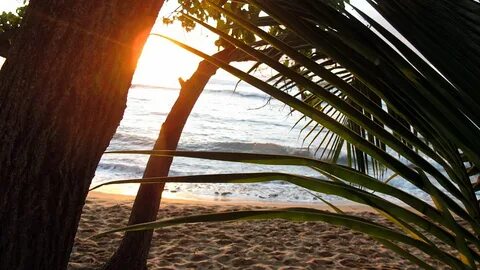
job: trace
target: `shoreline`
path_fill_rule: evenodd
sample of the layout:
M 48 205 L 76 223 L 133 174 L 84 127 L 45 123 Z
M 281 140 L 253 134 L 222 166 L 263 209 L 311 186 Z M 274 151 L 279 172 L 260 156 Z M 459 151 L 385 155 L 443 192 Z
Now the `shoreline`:
M 331 211 L 332 208 L 321 202 L 310 203 L 300 202 L 299 203 L 293 202 L 264 201 L 246 200 L 227 199 L 223 198 L 221 200 L 203 199 L 164 198 L 161 198 L 161 205 L 187 205 L 210 206 L 245 207 L 249 207 L 256 208 L 260 207 L 267 208 L 277 208 L 300 207 L 305 207 Z M 128 203 L 130 201 L 136 200 L 134 195 L 119 194 L 99 191 L 93 191 L 88 194 L 87 199 L 90 198 L 110 201 L 111 203 L 118 202 Z M 375 212 L 372 208 L 361 204 L 340 202 L 341 203 L 333 202 L 334 205 L 344 211 L 351 212 Z

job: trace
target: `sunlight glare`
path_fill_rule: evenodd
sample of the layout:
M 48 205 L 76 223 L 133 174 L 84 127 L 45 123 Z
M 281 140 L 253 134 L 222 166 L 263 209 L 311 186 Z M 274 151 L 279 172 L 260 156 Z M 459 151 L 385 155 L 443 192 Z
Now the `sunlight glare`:
M 151 35 L 146 42 L 133 79 L 133 83 L 138 84 L 179 88 L 178 78 L 181 77 L 185 80 L 189 78 L 196 69 L 199 63 L 202 59 L 164 39 L 158 36 Z M 193 31 L 188 33 L 176 24 L 167 26 L 162 24 L 161 22 L 157 22 L 152 32 L 166 35 L 210 54 L 216 52 L 217 48 L 214 45 L 214 38 L 212 35 L 208 36 L 203 31 Z
M 159 86 L 170 87 L 179 87 L 178 77 L 187 78 L 193 73 L 201 59 L 190 54 L 182 49 L 177 47 L 171 43 L 158 37 L 150 36 L 146 43 L 138 63 L 136 71 L 133 79 L 133 83 L 139 84 Z

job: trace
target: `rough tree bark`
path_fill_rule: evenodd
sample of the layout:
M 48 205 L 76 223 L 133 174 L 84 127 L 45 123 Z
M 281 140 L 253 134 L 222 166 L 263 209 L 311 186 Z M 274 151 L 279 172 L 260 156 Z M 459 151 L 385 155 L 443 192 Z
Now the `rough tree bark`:
M 19 31 L 15 30 L 11 30 L 6 32 L 0 33 L 0 56 L 6 58 L 9 50 L 11 46 L 11 41 L 17 33 Z
M 140 52 L 162 5 L 162 0 L 138 0 L 134 1 L 114 0 L 51 0 L 35 1 L 31 0 L 20 33 L 15 39 L 0 74 L 0 269 L 66 269 L 83 205 L 97 165 L 122 117 L 131 80 Z
M 218 68 L 204 60 L 199 65 L 197 69 L 190 79 L 184 82 L 182 80 L 179 96 L 161 127 L 160 132 L 153 149 L 156 150 L 176 150 L 182 131 L 190 113 L 208 81 L 216 72 Z M 146 262 L 150 247 L 153 231 L 149 231 L 127 232 L 124 237 L 119 247 L 104 268 L 106 270 L 119 270 L 123 269 L 140 270 L 146 269 Z M 164 184 L 149 184 L 147 185 L 140 185 L 132 210 L 128 224 L 134 224 L 153 221 L 155 220 L 159 209 L 162 193 L 164 188 Z M 150 156 L 143 177 L 155 177 L 168 176 L 169 171 L 172 161 L 172 157 L 158 157 Z M 227 48 L 213 55 L 218 59 L 228 63 L 234 61 L 247 60 L 245 54 L 238 50 L 231 48 Z

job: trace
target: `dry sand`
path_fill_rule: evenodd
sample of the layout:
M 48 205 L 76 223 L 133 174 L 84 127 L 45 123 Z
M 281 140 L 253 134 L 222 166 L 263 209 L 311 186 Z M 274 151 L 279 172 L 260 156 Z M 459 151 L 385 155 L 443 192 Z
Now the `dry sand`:
M 410 263 L 363 234 L 346 229 L 318 222 L 303 222 L 299 223 L 280 220 L 270 221 L 242 221 L 219 223 L 203 223 L 183 225 L 159 229 L 155 231 L 148 263 L 149 269 L 321 269 L 418 269 Z M 127 224 L 134 197 L 96 193 L 91 193 L 87 200 L 68 269 L 98 269 L 113 254 L 121 239 L 123 233 L 116 233 L 103 238 L 86 239 L 93 234 Z M 280 207 L 286 205 L 253 203 L 212 202 L 164 200 L 158 217 L 169 217 L 212 212 Z M 359 206 L 344 206 L 342 210 L 353 212 L 363 217 L 383 222 L 381 218 Z

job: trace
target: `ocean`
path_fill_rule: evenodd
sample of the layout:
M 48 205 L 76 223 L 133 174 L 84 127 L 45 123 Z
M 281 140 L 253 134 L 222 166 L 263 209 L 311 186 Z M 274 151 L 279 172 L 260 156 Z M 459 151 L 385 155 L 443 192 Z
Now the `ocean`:
M 241 84 L 235 88 L 235 82 L 218 80 L 213 80 L 202 93 L 189 118 L 179 143 L 179 150 L 246 152 L 256 153 L 287 154 L 309 157 L 315 157 L 316 144 L 311 145 L 303 140 L 308 131 L 302 129 L 306 123 L 304 119 L 294 128 L 295 123 L 300 119 L 300 115 L 277 101 L 271 99 L 262 92 L 245 84 Z M 162 124 L 179 93 L 179 89 L 134 85 L 130 89 L 125 115 L 107 150 L 151 150 Z M 241 200 L 295 202 L 320 202 L 315 195 L 304 189 L 281 181 L 275 181 L 268 183 L 244 184 L 188 184 L 168 183 L 163 195 L 167 198 L 222 200 Z M 170 171 L 170 176 L 222 173 L 270 172 L 274 171 L 321 177 L 317 172 L 309 168 L 294 166 L 268 166 L 185 158 L 175 158 Z M 98 166 L 92 186 L 108 181 L 123 179 L 141 178 L 148 159 L 147 155 L 105 154 Z M 135 195 L 139 186 L 134 184 L 108 186 L 100 191 L 106 192 Z M 426 195 L 399 178 L 391 183 L 419 196 Z M 323 199 L 339 203 L 348 201 L 338 197 L 322 195 Z

